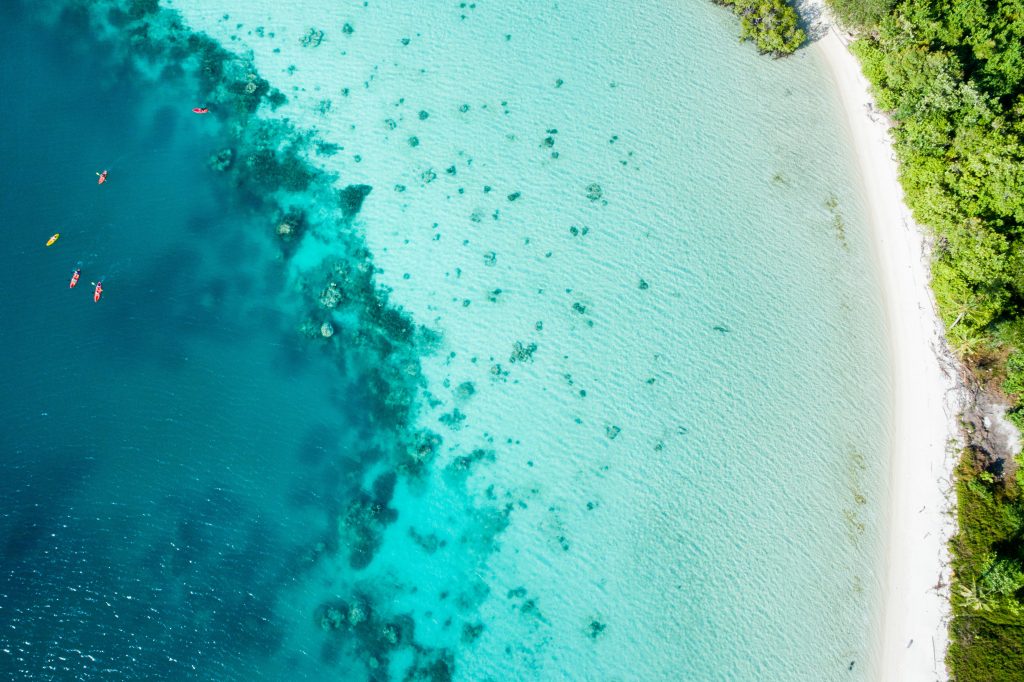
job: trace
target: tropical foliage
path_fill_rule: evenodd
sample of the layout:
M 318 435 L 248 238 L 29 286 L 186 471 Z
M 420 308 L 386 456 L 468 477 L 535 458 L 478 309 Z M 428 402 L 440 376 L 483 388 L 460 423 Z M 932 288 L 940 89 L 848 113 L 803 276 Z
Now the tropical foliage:
M 1024 0 L 905 0 L 893 6 L 891 0 L 830 0 L 842 20 L 868 29 L 853 45 L 880 105 L 894 118 L 893 137 L 907 202 L 918 221 L 936 234 L 933 287 L 950 342 L 987 391 L 1004 393 L 1012 405 L 1009 418 L 1024 428 Z M 1022 463 L 999 461 L 979 448 L 967 449 L 957 475 L 959 533 L 952 541 L 953 565 L 951 644 L 947 658 L 955 681 L 1024 680 L 1024 504 L 1021 497 Z
M 844 25 L 854 28 L 866 28 L 875 26 L 890 11 L 896 0 L 830 0 L 830 4 L 835 13 Z
M 957 487 L 959 531 L 951 543 L 954 577 L 951 593 L 953 617 L 950 627 L 951 642 L 946 659 L 956 682 L 984 682 L 1019 681 L 1024 671 L 1024 568 L 1022 564 L 1022 538 L 1024 534 L 1024 505 L 990 474 L 978 466 L 970 452 L 966 452 L 957 473 Z
M 778 57 L 790 54 L 799 48 L 806 40 L 806 34 L 799 26 L 799 18 L 795 10 L 783 0 L 713 0 L 718 4 L 730 7 L 741 20 L 741 39 L 752 41 L 760 52 Z

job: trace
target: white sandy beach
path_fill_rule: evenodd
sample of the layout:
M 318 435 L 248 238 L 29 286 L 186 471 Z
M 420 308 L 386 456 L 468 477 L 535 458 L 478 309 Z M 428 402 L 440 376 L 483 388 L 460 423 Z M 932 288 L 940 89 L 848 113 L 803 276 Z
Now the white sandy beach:
M 930 287 L 925 239 L 904 203 L 885 117 L 875 110 L 857 59 L 846 49 L 846 38 L 832 25 L 812 48 L 824 57 L 834 78 L 846 112 L 869 205 L 871 229 L 875 243 L 885 299 L 889 351 L 892 355 L 894 404 L 883 616 L 880 649 L 879 678 L 886 680 L 946 680 L 944 659 L 947 642 L 949 576 L 947 542 L 954 529 L 950 483 L 955 460 L 946 444 L 957 435 L 958 392 L 955 365 L 946 350 Z

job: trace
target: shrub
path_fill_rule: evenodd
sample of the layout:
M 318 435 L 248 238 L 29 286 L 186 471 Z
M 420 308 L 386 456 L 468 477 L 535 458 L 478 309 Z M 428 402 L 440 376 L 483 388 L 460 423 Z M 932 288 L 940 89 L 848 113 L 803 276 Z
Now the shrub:
M 806 40 L 806 34 L 799 26 L 799 18 L 795 10 L 783 0 L 715 0 L 716 3 L 729 7 L 741 20 L 741 39 L 752 41 L 760 52 L 778 57 L 794 53 Z

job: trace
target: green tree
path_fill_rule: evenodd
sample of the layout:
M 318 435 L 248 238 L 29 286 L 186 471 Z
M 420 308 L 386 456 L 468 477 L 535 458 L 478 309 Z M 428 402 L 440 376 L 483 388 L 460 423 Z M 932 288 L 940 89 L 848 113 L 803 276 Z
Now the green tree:
M 718 4 L 728 6 L 741 19 L 741 39 L 753 41 L 759 52 L 779 57 L 793 53 L 806 41 L 806 33 L 799 26 L 799 18 L 795 10 L 783 0 L 714 0 Z
M 1024 352 L 1018 350 L 1008 358 L 1006 366 L 1006 378 L 1003 385 L 1003 390 L 1009 394 L 1016 395 L 1019 399 L 1024 397 Z
M 952 263 L 966 282 L 976 287 L 986 287 L 1000 288 L 1005 281 L 1006 255 L 1008 248 L 1007 238 L 989 227 L 978 218 L 971 218 L 947 232 L 948 246 Z
M 833 0 L 830 4 L 838 17 L 844 25 L 854 28 L 871 28 L 877 25 L 882 18 L 886 15 L 895 3 L 895 0 Z
M 1024 573 L 1019 562 L 1011 559 L 1001 558 L 995 560 L 984 574 L 983 582 L 989 595 L 1006 599 L 1014 597 L 1015 593 L 1024 586 Z

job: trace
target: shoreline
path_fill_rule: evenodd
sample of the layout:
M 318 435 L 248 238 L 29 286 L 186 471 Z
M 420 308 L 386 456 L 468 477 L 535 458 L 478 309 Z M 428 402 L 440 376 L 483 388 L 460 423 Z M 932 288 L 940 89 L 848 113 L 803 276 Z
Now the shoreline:
M 809 46 L 823 57 L 837 86 L 855 149 L 856 159 L 868 204 L 871 235 L 882 284 L 893 385 L 893 424 L 888 477 L 881 629 L 874 639 L 880 655 L 874 666 L 880 680 L 946 680 L 945 654 L 948 644 L 950 566 L 947 542 L 956 531 L 952 479 L 956 458 L 948 443 L 960 440 L 956 417 L 962 408 L 962 388 L 956 361 L 948 350 L 930 286 L 929 247 L 926 235 L 915 223 L 905 203 L 885 116 L 876 110 L 859 63 L 832 21 L 825 19 L 819 24 L 820 36 Z

